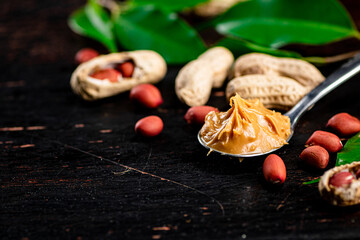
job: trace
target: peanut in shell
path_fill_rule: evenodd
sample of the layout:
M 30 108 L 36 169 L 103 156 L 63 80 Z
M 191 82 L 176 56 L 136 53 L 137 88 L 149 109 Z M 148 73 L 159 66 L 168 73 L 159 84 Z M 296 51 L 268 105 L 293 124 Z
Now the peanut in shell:
M 222 86 L 227 77 L 228 74 L 234 60 L 232 53 L 227 49 L 223 47 L 215 47 L 208 50 L 196 59 L 186 64 L 179 72 L 175 80 L 175 91 L 178 99 L 191 107 L 205 105 L 209 99 L 213 87 L 217 88 Z
M 354 175 L 356 175 L 356 173 L 360 168 L 360 162 L 352 162 L 354 163 L 339 166 L 331 169 L 325 172 L 321 178 L 318 186 L 320 194 L 323 198 L 333 205 L 340 206 L 348 206 L 355 205 L 360 203 L 360 180 L 355 179 L 349 184 L 345 185 L 341 187 L 336 187 L 330 184 L 330 179 L 337 173 L 344 171 L 348 171 Z
M 303 87 L 300 83 L 290 78 L 274 75 L 268 75 L 257 74 L 253 75 L 248 75 L 237 77 L 230 81 L 227 86 L 226 91 L 226 96 L 228 100 L 237 93 L 243 98 L 248 99 L 253 99 L 257 98 L 263 103 L 265 107 L 270 108 L 274 108 L 287 110 L 293 106 L 307 93 L 307 89 Z
M 81 64 L 76 68 L 71 77 L 70 84 L 74 93 L 81 96 L 85 100 L 91 101 L 116 95 L 129 90 L 142 83 L 150 83 L 154 84 L 162 80 L 166 73 L 167 67 L 164 59 L 156 52 L 148 50 L 140 50 L 138 51 L 113 53 L 96 57 L 86 62 Z M 102 69 L 111 68 L 118 64 L 123 63 L 128 61 L 133 62 L 135 67 L 132 76 L 129 78 L 125 77 L 116 82 L 112 82 L 105 80 L 101 80 L 90 77 L 91 74 Z
M 291 78 L 295 80 L 305 87 L 312 89 L 318 85 L 326 79 L 317 68 L 313 65 L 303 60 L 291 58 L 284 58 L 276 57 L 261 53 L 250 53 L 242 56 L 237 59 L 234 64 L 233 75 L 235 77 L 246 75 L 255 74 L 260 74 L 281 76 Z

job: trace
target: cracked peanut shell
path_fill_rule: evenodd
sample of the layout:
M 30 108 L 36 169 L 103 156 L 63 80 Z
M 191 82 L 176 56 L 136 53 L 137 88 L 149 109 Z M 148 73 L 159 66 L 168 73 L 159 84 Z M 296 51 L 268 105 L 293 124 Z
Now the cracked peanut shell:
M 318 186 L 320 194 L 323 198 L 332 204 L 338 206 L 346 206 L 355 205 L 360 203 L 360 180 L 356 179 L 352 181 L 350 185 L 347 185 L 343 187 L 334 187 L 329 183 L 332 176 L 337 173 L 343 171 L 348 171 L 354 175 L 360 167 L 360 162 L 352 162 L 354 163 L 339 166 L 331 169 L 327 171 L 321 176 L 320 181 Z
M 150 83 L 154 84 L 162 80 L 166 73 L 167 67 L 164 59 L 156 52 L 149 50 L 139 50 L 137 51 L 114 53 L 99 56 L 79 65 L 72 74 L 70 84 L 74 92 L 79 95 L 84 99 L 90 101 L 110 97 L 129 90 L 135 86 L 144 83 Z M 118 82 L 111 82 L 107 80 L 101 80 L 88 76 L 93 73 L 102 69 L 111 68 L 120 63 L 127 62 L 125 61 L 130 61 L 134 63 L 134 72 L 130 78 L 120 78 Z

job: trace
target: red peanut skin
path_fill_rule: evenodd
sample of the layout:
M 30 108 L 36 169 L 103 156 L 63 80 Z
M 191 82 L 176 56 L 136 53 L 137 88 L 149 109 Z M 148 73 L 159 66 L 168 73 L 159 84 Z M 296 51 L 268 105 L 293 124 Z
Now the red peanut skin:
M 83 48 L 78 51 L 75 56 L 75 62 L 78 64 L 80 64 L 88 61 L 98 56 L 99 54 L 96 50 L 89 48 Z
M 339 172 L 335 174 L 330 178 L 330 179 L 329 183 L 335 187 L 339 187 L 350 184 L 355 178 L 354 177 L 350 172 Z
M 136 134 L 146 137 L 154 137 L 160 134 L 163 129 L 163 122 L 160 117 L 152 115 L 141 119 L 135 124 L 135 130 Z
M 162 104 L 163 100 L 160 92 L 158 88 L 151 84 L 141 84 L 139 85 L 138 85 L 133 88 L 132 89 L 130 93 L 130 99 L 138 102 L 145 107 L 150 108 L 155 108 Z
M 324 147 L 327 151 L 332 152 L 336 152 L 340 151 L 343 147 L 342 143 L 339 137 L 332 133 L 324 131 L 318 130 L 319 131 L 315 131 L 306 142 L 306 145 L 318 145 Z
M 110 68 L 106 69 L 100 70 L 91 74 L 90 77 L 97 78 L 95 79 L 103 80 L 107 79 L 111 82 L 118 82 L 119 78 L 120 75 L 121 77 L 121 73 L 114 69 Z
M 274 154 L 270 154 L 265 160 L 263 164 L 263 174 L 265 178 L 266 181 L 273 184 L 283 184 L 286 178 L 286 169 L 285 165 L 283 161 L 278 155 Z
M 131 62 L 126 62 L 119 64 L 117 67 L 117 68 L 122 74 L 124 78 L 130 78 L 132 75 L 134 71 L 134 64 Z
M 212 111 L 218 112 L 220 111 L 216 108 L 211 106 L 196 106 L 189 108 L 184 116 L 184 120 L 189 124 L 200 125 L 204 124 L 204 121 L 207 114 Z
M 347 113 L 339 113 L 330 118 L 326 126 L 331 128 L 333 129 L 341 135 L 344 136 L 349 136 L 354 134 L 360 131 L 360 120 L 357 118 Z
M 329 159 L 329 155 L 328 151 L 324 148 L 316 145 L 317 146 L 311 146 L 304 149 L 300 155 L 300 158 L 307 164 L 318 169 L 324 169 L 328 165 Z
M 356 175 L 356 178 L 359 179 L 360 177 L 360 169 L 358 169 L 355 175 Z

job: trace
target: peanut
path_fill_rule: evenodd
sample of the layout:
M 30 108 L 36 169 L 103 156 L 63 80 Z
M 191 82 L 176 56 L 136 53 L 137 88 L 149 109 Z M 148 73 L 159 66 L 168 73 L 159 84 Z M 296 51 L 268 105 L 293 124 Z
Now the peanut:
M 334 134 L 324 131 L 318 130 L 313 133 L 310 138 L 306 141 L 306 145 L 317 145 L 321 146 L 330 152 L 336 152 L 340 151 L 343 147 L 343 146 L 339 137 Z
M 98 56 L 99 54 L 96 50 L 89 48 L 83 48 L 78 51 L 75 56 L 75 62 L 78 64 L 80 64 L 88 61 Z
M 95 78 L 101 80 L 107 80 L 111 82 L 117 82 L 119 81 L 119 77 L 121 77 L 121 73 L 114 69 L 108 68 L 110 69 L 106 69 L 100 70 L 91 74 L 90 77 Z
M 265 160 L 263 164 L 263 174 L 267 182 L 275 184 L 283 184 L 286 178 L 286 169 L 285 165 L 283 161 L 278 155 L 274 154 L 270 154 Z
M 213 17 L 217 16 L 221 14 L 230 8 L 234 5 L 239 2 L 246 1 L 244 0 L 210 0 L 195 6 L 194 11 L 195 14 L 201 17 Z
M 306 88 L 310 87 L 309 90 L 313 88 L 325 80 L 324 76 L 320 72 L 320 71 L 311 64 L 305 61 L 299 59 L 285 58 L 274 57 L 266 54 L 258 53 L 251 53 L 242 56 L 238 58 L 235 62 L 234 67 L 234 76 L 237 77 L 245 75 L 254 74 L 262 74 L 269 75 L 282 76 L 294 79 Z
M 146 137 L 153 137 L 159 135 L 163 129 L 163 122 L 160 117 L 156 116 L 149 116 L 144 118 L 143 118 L 138 121 L 135 126 L 135 132 L 139 135 Z
M 348 206 L 358 204 L 360 204 L 360 183 L 359 179 L 355 179 L 354 175 L 360 168 L 360 162 L 356 161 L 350 164 L 341 165 L 330 169 L 323 174 L 320 179 L 319 186 L 319 191 L 322 197 L 329 202 L 334 205 L 341 206 Z
M 99 56 L 79 65 L 73 73 L 71 77 L 70 84 L 74 92 L 79 95 L 84 99 L 90 101 L 112 96 L 127 91 L 140 84 L 145 83 L 149 83 L 154 84 L 160 81 L 165 76 L 167 67 L 164 59 L 156 52 L 148 50 L 138 50 L 138 51 L 114 53 L 106 55 Z M 134 69 L 132 72 L 131 77 L 127 77 L 126 82 L 122 76 L 117 82 L 99 81 L 89 76 L 93 73 L 108 68 L 113 68 L 126 62 L 133 63 Z M 123 73 L 128 75 L 132 71 L 125 72 Z M 131 70 L 128 65 L 125 70 Z
M 175 80 L 175 91 L 179 100 L 180 100 L 189 106 L 198 106 L 206 104 L 211 94 L 212 87 L 221 87 L 223 84 L 234 59 L 232 53 L 224 47 L 216 47 L 210 49 L 201 55 L 197 59 L 186 64 L 179 72 Z
M 269 108 L 288 109 L 297 103 L 307 92 L 305 88 L 300 84 L 294 80 L 286 77 L 277 76 L 273 75 L 263 75 L 258 74 L 254 75 L 249 75 L 238 77 L 230 81 L 227 86 L 226 91 L 226 95 L 228 99 L 235 95 L 237 93 L 243 98 L 248 99 L 257 98 L 263 103 L 265 107 Z
M 310 146 L 303 150 L 301 154 L 300 153 L 300 158 L 307 164 L 316 168 L 320 169 L 324 169 L 328 165 L 329 159 L 329 154 L 326 149 L 320 146 Z
M 142 84 L 135 86 L 130 92 L 130 99 L 138 102 L 145 107 L 150 108 L 155 108 L 162 104 L 163 100 L 160 92 L 158 88 L 153 85 L 149 84 Z
M 117 69 L 119 69 L 123 76 L 123 77 L 128 78 L 130 78 L 132 75 L 134 71 L 134 64 L 132 62 L 128 61 L 123 63 L 122 63 L 117 66 Z
M 201 125 L 204 124 L 205 117 L 208 113 L 212 111 L 218 112 L 220 111 L 216 108 L 209 106 L 197 106 L 189 108 L 184 117 L 185 121 L 189 124 Z
M 360 131 L 360 120 L 357 118 L 347 113 L 340 113 L 335 115 L 328 121 L 328 122 L 326 126 L 331 128 L 333 129 L 343 136 L 349 136 L 354 134 Z
M 359 179 L 360 177 L 360 169 L 358 169 L 355 174 L 357 179 Z
M 234 61 L 234 58 L 231 52 L 227 49 L 223 47 L 213 47 L 202 54 L 198 57 L 197 61 L 202 61 L 204 65 L 205 65 L 209 66 L 211 70 L 210 71 L 212 74 L 212 87 L 215 88 L 221 88 L 225 80 Z
M 354 176 L 349 172 L 339 172 L 335 174 L 334 174 L 330 179 L 329 183 L 335 187 L 344 187 L 350 184 L 354 180 Z

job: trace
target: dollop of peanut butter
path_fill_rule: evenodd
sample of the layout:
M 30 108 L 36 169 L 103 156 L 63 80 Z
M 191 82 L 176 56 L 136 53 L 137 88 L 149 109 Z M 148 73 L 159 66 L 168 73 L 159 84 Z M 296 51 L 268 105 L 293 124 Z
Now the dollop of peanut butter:
M 250 100 L 244 100 L 237 94 L 230 99 L 230 104 L 231 108 L 226 112 L 211 112 L 206 116 L 205 121 L 200 133 L 201 138 L 204 143 L 212 149 L 231 154 L 246 154 L 263 153 L 287 144 L 287 140 L 291 133 L 289 117 L 285 116 L 278 112 L 267 109 L 263 105 L 258 99 Z

